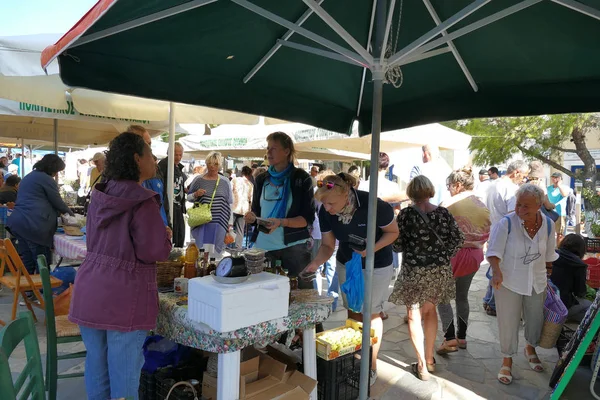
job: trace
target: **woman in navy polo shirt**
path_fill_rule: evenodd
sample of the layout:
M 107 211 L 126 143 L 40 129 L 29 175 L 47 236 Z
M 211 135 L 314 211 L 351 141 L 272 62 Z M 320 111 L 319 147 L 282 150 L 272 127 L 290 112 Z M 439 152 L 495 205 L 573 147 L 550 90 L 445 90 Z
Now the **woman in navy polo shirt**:
M 351 259 L 354 251 L 350 248 L 349 235 L 355 235 L 366 239 L 367 234 L 368 192 L 354 190 L 357 181 L 351 174 L 341 173 L 337 175 L 331 175 L 318 182 L 319 188 L 315 194 L 315 198 L 323 203 L 319 213 L 319 219 L 322 236 L 321 246 L 314 260 L 305 268 L 304 273 L 311 273 L 315 271 L 330 258 L 334 251 L 336 239 L 340 242 L 337 254 L 337 270 L 340 286 L 345 282 L 346 278 L 345 264 Z M 395 222 L 393 209 L 390 205 L 378 198 L 377 211 L 377 231 L 376 235 L 374 269 L 372 284 L 372 309 L 366 312 L 370 316 L 375 333 L 379 339 L 373 347 L 373 355 L 371 369 L 371 385 L 375 382 L 377 375 L 377 357 L 383 331 L 383 324 L 380 313 L 388 296 L 388 288 L 393 272 L 392 244 L 397 238 L 399 234 L 398 226 Z M 365 311 L 361 314 L 354 313 L 348 310 L 348 317 L 357 320 L 362 321 Z M 365 268 L 366 251 L 362 251 L 363 269 Z M 342 294 L 345 305 L 347 300 Z

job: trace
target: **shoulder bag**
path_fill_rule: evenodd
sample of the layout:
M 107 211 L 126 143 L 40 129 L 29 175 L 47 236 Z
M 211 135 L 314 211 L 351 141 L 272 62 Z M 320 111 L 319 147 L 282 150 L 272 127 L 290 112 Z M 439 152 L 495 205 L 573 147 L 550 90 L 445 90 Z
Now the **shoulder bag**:
M 443 248 L 446 249 L 445 243 L 444 242 L 439 235 L 434 229 L 430 222 L 430 221 L 425 212 L 413 205 L 411 205 L 412 208 L 416 211 L 417 211 L 420 216 L 427 226 L 429 230 L 433 233 Z
M 194 203 L 194 207 L 188 210 L 188 224 L 190 228 L 194 228 L 208 223 L 212 221 L 212 216 L 211 209 L 214 199 L 220 180 L 220 175 L 216 182 L 214 190 L 209 204 L 202 204 L 197 201 Z

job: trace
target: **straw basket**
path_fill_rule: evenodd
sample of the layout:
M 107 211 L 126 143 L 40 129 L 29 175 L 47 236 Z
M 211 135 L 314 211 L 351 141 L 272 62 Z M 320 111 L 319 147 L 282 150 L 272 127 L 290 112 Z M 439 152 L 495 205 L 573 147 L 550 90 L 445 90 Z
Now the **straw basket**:
M 157 262 L 157 287 L 166 287 L 173 286 L 174 279 L 180 276 L 183 265 L 180 261 L 169 261 L 165 262 Z
M 559 323 L 544 321 L 540 338 L 539 346 L 546 349 L 551 349 L 555 347 L 558 339 L 561 333 L 563 327 L 563 323 Z

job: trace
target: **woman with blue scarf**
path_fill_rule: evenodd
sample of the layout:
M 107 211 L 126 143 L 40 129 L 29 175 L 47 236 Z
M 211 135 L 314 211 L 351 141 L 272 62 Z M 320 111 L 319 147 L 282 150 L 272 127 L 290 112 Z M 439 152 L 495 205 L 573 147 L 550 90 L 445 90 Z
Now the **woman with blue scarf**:
M 252 210 L 245 215 L 246 222 L 250 224 L 257 224 L 257 218 L 266 219 L 269 224 L 269 231 L 255 230 L 252 239 L 256 247 L 267 251 L 267 257 L 274 261 L 281 260 L 283 268 L 289 270 L 289 277 L 297 277 L 304 268 L 311 260 L 311 253 L 307 245 L 310 235 L 307 227 L 313 223 L 315 216 L 313 184 L 310 175 L 305 171 L 294 166 L 295 152 L 293 141 L 288 135 L 282 132 L 275 132 L 268 136 L 267 158 L 270 165 L 268 171 L 257 176 L 252 205 Z M 305 282 L 299 279 L 299 287 L 309 289 L 313 287 L 312 282 Z

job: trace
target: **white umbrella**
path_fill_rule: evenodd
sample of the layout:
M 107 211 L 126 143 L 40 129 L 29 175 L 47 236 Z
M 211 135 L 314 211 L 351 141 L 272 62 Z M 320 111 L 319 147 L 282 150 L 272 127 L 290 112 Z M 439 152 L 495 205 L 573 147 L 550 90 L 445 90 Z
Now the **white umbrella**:
M 441 149 L 460 150 L 464 150 L 468 148 L 471 140 L 471 136 L 436 123 L 397 130 L 384 132 L 381 133 L 380 144 L 382 151 L 389 153 L 408 148 L 426 145 L 436 145 Z M 370 152 L 372 139 L 372 135 L 360 137 L 353 133 L 352 137 L 338 138 L 334 138 L 306 143 L 302 143 L 299 147 L 310 149 L 313 148 L 324 148 L 355 152 L 364 153 Z
M 238 125 L 222 125 L 212 130 L 211 135 L 205 135 L 193 134 L 180 140 L 187 152 L 196 157 L 203 157 L 212 151 L 219 151 L 225 156 L 236 158 L 262 158 L 266 153 L 267 144 L 266 139 L 273 132 L 280 131 L 289 135 L 295 143 L 298 159 L 323 160 L 336 160 L 347 161 L 368 159 L 369 155 L 362 152 L 356 152 L 336 150 L 321 147 L 303 146 L 316 140 L 331 138 L 342 138 L 346 135 L 298 123 L 286 123 L 288 124 L 266 125 L 259 124 L 250 126 Z M 194 134 L 194 129 L 186 124 L 181 124 L 185 129 Z

